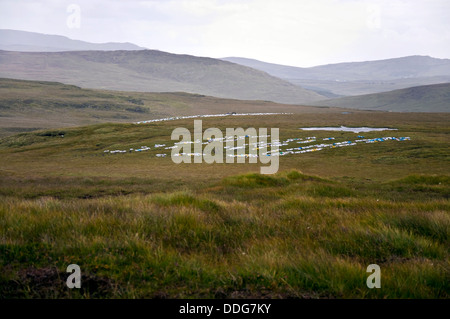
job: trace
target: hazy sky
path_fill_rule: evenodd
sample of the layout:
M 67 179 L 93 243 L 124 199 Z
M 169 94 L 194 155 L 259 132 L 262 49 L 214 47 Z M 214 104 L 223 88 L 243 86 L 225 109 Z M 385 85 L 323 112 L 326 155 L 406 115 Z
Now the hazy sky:
M 21 30 L 62 35 L 72 38 L 92 42 L 131 42 L 148 48 L 171 52 L 214 57 L 241 56 L 275 63 L 299 66 L 310 66 L 336 62 L 372 60 L 412 55 L 428 55 L 440 58 L 450 58 L 450 0 L 444 0 L 296 0 L 162 0 L 148 1 L 126 0 L 41 0 L 0 0 L 0 28 Z

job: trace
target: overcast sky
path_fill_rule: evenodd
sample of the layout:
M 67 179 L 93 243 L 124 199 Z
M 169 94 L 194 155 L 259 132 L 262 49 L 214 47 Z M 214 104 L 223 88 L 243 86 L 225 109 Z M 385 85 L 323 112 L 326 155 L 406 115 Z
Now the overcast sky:
M 20 30 L 62 35 L 72 38 L 92 42 L 131 42 L 150 49 L 218 58 L 232 56 L 247 57 L 269 62 L 304 67 L 339 62 L 372 60 L 412 55 L 428 55 L 439 58 L 450 58 L 450 0 L 444 0 L 286 0 L 171 0 L 140 1 L 134 0 L 41 0 L 0 0 L 0 28 Z

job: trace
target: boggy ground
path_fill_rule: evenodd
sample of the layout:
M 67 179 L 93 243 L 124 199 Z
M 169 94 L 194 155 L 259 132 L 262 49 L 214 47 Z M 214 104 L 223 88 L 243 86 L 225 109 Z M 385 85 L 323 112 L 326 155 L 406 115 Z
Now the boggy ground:
M 442 114 L 358 112 L 349 114 L 340 113 L 279 115 L 271 117 L 233 117 L 203 119 L 203 127 L 279 127 L 281 139 L 314 135 L 319 139 L 332 136 L 343 140 L 354 139 L 357 134 L 345 132 L 301 132 L 298 127 L 332 125 L 391 127 L 399 131 L 364 133 L 367 138 L 387 136 L 410 136 L 410 141 L 389 141 L 280 157 L 280 172 L 274 175 L 258 175 L 260 164 L 174 164 L 170 157 L 156 158 L 155 143 L 171 145 L 170 134 L 175 127 L 193 128 L 192 119 L 144 125 L 126 124 L 104 124 L 18 134 L 0 140 L 0 268 L 0 297 L 5 298 L 311 298 L 449 298 L 449 292 L 449 164 L 449 115 Z M 67 265 L 75 263 L 80 266 L 82 273 L 82 289 L 69 290 L 65 285 Z M 378 264 L 381 269 L 381 289 L 369 289 L 366 285 L 368 264 Z M 103 150 L 142 146 L 147 145 L 153 149 L 144 153 L 104 154 Z

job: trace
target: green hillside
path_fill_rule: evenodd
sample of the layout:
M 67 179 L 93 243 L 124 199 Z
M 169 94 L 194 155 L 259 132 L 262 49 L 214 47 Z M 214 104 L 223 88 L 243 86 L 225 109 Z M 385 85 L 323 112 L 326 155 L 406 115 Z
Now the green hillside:
M 0 136 L 10 135 L 15 133 L 46 128 L 56 128 L 108 122 L 131 122 L 177 116 L 227 113 L 232 112 L 291 112 L 295 113 L 314 112 L 326 112 L 328 109 L 323 108 L 278 104 L 265 101 L 245 101 L 215 98 L 207 96 L 184 93 L 153 93 L 131 92 L 84 89 L 76 86 L 53 82 L 0 79 Z

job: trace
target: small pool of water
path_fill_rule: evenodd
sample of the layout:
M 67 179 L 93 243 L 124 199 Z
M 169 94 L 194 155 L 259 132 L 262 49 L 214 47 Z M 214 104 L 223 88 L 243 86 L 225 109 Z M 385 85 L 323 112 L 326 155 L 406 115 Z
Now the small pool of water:
M 396 130 L 398 129 L 382 128 L 361 127 L 349 127 L 341 126 L 339 127 L 314 127 L 300 128 L 301 130 L 310 131 L 324 130 L 327 131 L 341 131 L 358 133 L 363 132 L 379 131 L 392 130 Z

